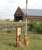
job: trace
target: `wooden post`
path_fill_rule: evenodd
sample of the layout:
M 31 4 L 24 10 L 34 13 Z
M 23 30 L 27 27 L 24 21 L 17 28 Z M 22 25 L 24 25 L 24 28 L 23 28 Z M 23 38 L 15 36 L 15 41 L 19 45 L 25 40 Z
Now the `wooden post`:
M 16 30 L 16 47 L 19 47 L 19 44 L 21 32 L 21 27 L 17 27 Z
M 25 34 L 24 37 L 24 43 L 25 47 L 28 47 L 29 45 L 29 38 L 27 34 Z

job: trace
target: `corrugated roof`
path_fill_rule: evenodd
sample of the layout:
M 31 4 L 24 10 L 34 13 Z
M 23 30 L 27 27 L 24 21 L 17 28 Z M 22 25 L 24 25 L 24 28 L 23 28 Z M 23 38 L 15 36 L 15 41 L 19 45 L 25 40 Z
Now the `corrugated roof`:
M 27 12 L 27 16 L 42 16 L 42 9 L 28 9 Z M 24 13 L 25 17 L 26 15 L 26 9 L 22 9 Z

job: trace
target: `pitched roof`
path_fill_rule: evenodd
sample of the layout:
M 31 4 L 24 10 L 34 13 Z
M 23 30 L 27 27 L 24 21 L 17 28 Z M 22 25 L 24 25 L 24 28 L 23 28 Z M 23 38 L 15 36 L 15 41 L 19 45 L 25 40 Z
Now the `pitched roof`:
M 27 12 L 27 16 L 42 16 L 42 9 L 28 9 Z M 26 9 L 22 9 L 22 12 L 23 10 L 25 17 L 26 15 Z
M 24 15 L 24 13 L 23 13 L 21 8 L 19 7 L 18 7 L 14 15 L 19 15 L 17 14 L 22 15 Z

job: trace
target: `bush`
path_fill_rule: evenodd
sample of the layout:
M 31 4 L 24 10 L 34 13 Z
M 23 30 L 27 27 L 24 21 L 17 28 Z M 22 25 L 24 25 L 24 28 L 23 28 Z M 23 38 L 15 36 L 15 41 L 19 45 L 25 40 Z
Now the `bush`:
M 29 31 L 37 32 L 38 33 L 42 33 L 42 23 L 40 23 L 34 22 L 36 23 L 32 23 L 29 27 Z

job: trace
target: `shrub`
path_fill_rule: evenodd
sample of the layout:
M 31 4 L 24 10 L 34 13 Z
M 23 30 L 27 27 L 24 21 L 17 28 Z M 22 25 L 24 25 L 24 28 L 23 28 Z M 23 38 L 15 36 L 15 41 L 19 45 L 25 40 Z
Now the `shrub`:
M 34 22 L 36 23 L 32 23 L 29 27 L 29 31 L 37 32 L 38 33 L 42 33 L 42 23 L 40 23 Z

